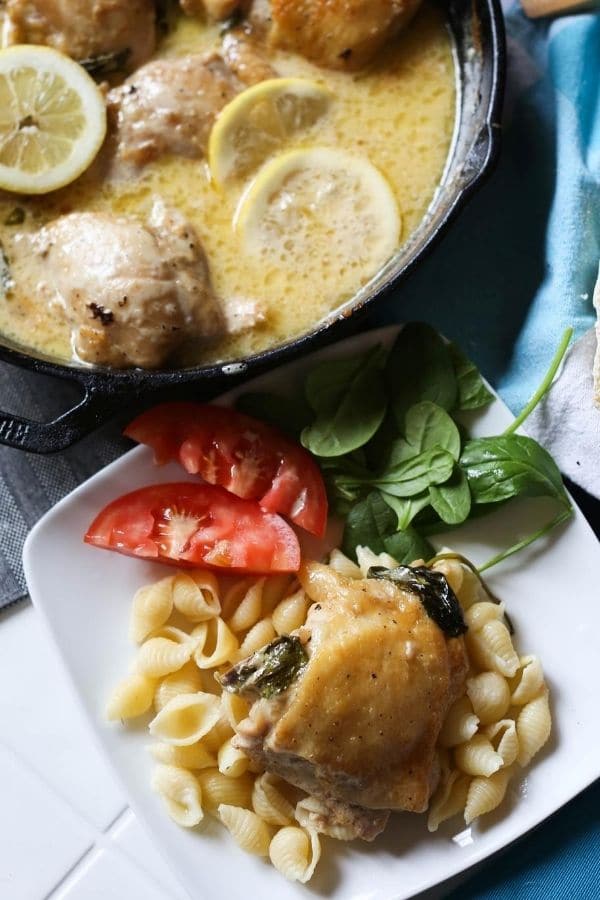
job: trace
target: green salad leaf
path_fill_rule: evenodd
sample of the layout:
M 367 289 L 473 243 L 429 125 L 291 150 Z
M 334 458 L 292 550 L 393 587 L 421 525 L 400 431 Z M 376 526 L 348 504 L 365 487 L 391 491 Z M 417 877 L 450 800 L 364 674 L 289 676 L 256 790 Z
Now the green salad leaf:
M 381 348 L 375 347 L 362 357 L 329 361 L 318 366 L 309 374 L 306 383 L 306 397 L 316 416 L 313 422 L 304 428 L 301 438 L 303 445 L 319 457 L 339 457 L 365 445 L 374 435 L 382 423 L 387 407 L 387 401 L 383 380 Z
M 475 503 L 494 503 L 518 496 L 550 496 L 565 505 L 569 504 L 560 473 L 551 455 L 533 439 L 524 435 L 511 434 L 502 436 L 478 438 L 467 442 L 461 455 L 460 464 L 466 476 Z
M 457 384 L 458 394 L 456 408 L 460 410 L 468 410 L 477 409 L 487 405 L 493 401 L 494 396 L 486 387 L 482 378 L 474 363 L 464 355 L 454 343 L 449 343 L 449 349 L 454 367 Z
M 399 428 L 403 428 L 406 413 L 410 407 L 428 399 L 449 412 L 456 406 L 458 388 L 452 358 L 448 346 L 432 327 L 423 323 L 407 323 L 399 334 L 389 354 L 386 369 L 386 381 L 391 401 L 391 406 Z
M 441 521 L 449 525 L 458 525 L 463 523 L 469 516 L 472 504 L 471 493 L 468 480 L 464 473 L 459 466 L 455 466 L 452 475 L 446 483 L 439 485 L 432 485 L 429 489 L 429 502 Z
M 379 491 L 373 491 L 363 500 L 353 506 L 346 520 L 342 548 L 347 555 L 356 558 L 356 546 L 368 547 L 376 553 L 387 552 L 401 563 L 412 562 L 417 559 L 428 559 L 433 553 L 432 545 L 410 526 L 404 530 L 398 531 L 396 514 L 385 501 Z
M 447 450 L 457 462 L 461 451 L 461 441 L 459 431 L 457 426 L 449 414 L 440 406 L 430 401 L 424 401 L 410 407 L 406 414 L 405 423 L 405 440 L 418 451 L 422 451 L 437 448 Z
M 396 497 L 413 497 L 425 490 L 431 485 L 442 484 L 451 477 L 454 466 L 454 459 L 448 451 L 437 447 L 419 452 L 416 456 L 398 463 L 393 463 L 379 475 L 369 480 L 372 485 L 379 488 Z
M 396 513 L 397 519 L 397 529 L 400 531 L 406 530 L 416 516 L 431 503 L 430 495 L 430 491 L 428 490 L 409 498 L 400 498 L 388 493 L 384 491 L 380 491 L 382 497 L 388 506 Z
M 531 438 L 514 433 L 548 391 L 569 344 L 573 329 L 567 329 L 542 383 L 520 415 L 502 435 L 471 439 L 460 416 L 462 411 L 480 409 L 494 400 L 475 365 L 453 344 L 446 343 L 428 324 L 410 322 L 401 330 L 388 354 L 378 345 L 361 355 L 326 361 L 316 366 L 306 378 L 304 396 L 285 397 L 268 393 L 252 393 L 240 396 L 237 408 L 278 427 L 297 438 L 315 455 L 323 472 L 333 509 L 345 518 L 343 550 L 353 558 L 359 545 L 368 546 L 376 553 L 387 552 L 403 564 L 434 555 L 427 537 L 459 526 L 466 521 L 487 515 L 517 497 L 547 496 L 559 503 L 560 511 L 551 522 L 491 559 L 484 568 L 502 561 L 566 520 L 573 512 L 558 469 L 550 454 Z

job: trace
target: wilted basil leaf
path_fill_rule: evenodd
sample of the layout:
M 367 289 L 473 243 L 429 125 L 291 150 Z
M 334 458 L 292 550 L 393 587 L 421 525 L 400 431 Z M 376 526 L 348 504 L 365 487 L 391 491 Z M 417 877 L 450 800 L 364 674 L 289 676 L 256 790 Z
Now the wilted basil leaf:
M 423 604 L 428 616 L 435 621 L 442 631 L 451 637 L 458 637 L 467 631 L 460 605 L 456 596 L 442 573 L 423 566 L 413 567 L 404 565 L 393 569 L 382 567 L 373 567 L 369 569 L 367 577 L 390 581 L 402 588 L 417 595 Z
M 217 679 L 223 688 L 232 693 L 246 694 L 269 698 L 285 691 L 306 665 L 308 657 L 300 640 L 295 636 L 281 635 L 266 646 L 231 668 Z

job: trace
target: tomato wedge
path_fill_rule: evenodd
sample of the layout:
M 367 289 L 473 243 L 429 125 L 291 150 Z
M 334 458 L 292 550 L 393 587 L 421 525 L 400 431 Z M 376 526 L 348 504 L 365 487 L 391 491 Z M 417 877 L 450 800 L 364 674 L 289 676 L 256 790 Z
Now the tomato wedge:
M 298 539 L 292 528 L 279 516 L 263 511 L 256 502 L 240 499 L 218 486 L 190 483 L 170 483 L 145 487 L 120 497 L 101 510 L 83 538 L 89 544 L 128 555 L 183 566 L 192 566 L 243 573 L 260 574 L 297 571 L 300 564 L 300 549 Z
M 328 508 L 326 490 L 319 467 L 307 451 L 274 428 L 230 408 L 194 403 L 166 403 L 158 406 L 140 415 L 125 429 L 125 435 L 152 448 L 158 465 L 174 460 L 179 461 L 188 473 L 200 475 L 207 483 L 220 485 L 240 498 L 257 500 L 264 510 L 284 515 L 297 525 L 319 537 L 325 533 Z

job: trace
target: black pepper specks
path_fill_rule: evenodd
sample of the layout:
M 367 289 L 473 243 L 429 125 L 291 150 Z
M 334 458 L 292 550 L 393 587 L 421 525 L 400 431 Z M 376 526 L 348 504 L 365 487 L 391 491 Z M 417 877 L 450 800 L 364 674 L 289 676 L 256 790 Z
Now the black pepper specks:
M 107 326 L 113 323 L 114 319 L 114 315 L 112 311 L 94 302 L 92 302 L 87 305 L 91 312 L 93 319 L 99 319 L 103 326 Z

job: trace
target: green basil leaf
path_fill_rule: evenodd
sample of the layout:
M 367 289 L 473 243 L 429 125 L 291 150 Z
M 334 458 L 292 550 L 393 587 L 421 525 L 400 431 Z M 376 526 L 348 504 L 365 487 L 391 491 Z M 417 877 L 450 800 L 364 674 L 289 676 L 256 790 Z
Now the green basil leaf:
M 390 581 L 405 591 L 415 594 L 421 601 L 428 616 L 437 624 L 440 629 L 450 637 L 457 637 L 465 633 L 467 629 L 460 604 L 450 585 L 442 573 L 424 566 L 412 566 L 402 565 L 392 569 L 376 565 L 368 570 L 367 577 Z
M 397 497 L 411 497 L 421 493 L 431 485 L 443 483 L 450 478 L 454 465 L 454 460 L 451 454 L 441 448 L 434 448 L 422 452 L 410 459 L 391 466 L 380 475 L 371 480 L 371 484 Z
M 390 352 L 386 367 L 386 381 L 390 397 L 393 397 L 392 408 L 398 425 L 401 430 L 404 426 L 406 412 L 412 405 L 428 399 L 450 412 L 456 405 L 458 391 L 455 373 L 449 348 L 437 332 L 430 326 L 423 323 L 409 323 L 400 332 Z
M 451 343 L 449 348 L 454 367 L 458 390 L 458 394 L 456 408 L 462 410 L 476 409 L 489 404 L 494 400 L 494 396 L 487 388 L 476 366 L 455 344 Z
M 432 507 L 444 523 L 451 525 L 457 525 L 462 523 L 468 518 L 471 508 L 471 495 L 467 478 L 459 466 L 455 466 L 453 474 L 450 480 L 444 484 L 430 487 L 428 496 Z
M 375 553 L 387 552 L 402 564 L 419 559 L 429 559 L 435 551 L 429 542 L 423 538 L 412 528 L 401 531 L 396 531 L 396 515 L 386 503 L 378 491 L 373 491 L 365 499 L 354 506 L 347 517 L 342 544 L 343 552 L 356 560 L 356 547 L 360 545 L 368 547 Z
M 241 395 L 236 402 L 236 409 L 246 414 L 278 428 L 297 439 L 303 428 L 313 419 L 313 413 L 302 396 L 288 397 L 266 392 L 251 392 Z
M 569 504 L 560 473 L 551 455 L 533 439 L 523 435 L 512 434 L 503 436 L 479 438 L 467 442 L 461 455 L 460 464 L 467 477 L 474 503 L 494 503 L 518 496 L 551 496 L 568 506 Z
M 387 505 L 396 513 L 398 530 L 406 530 L 416 515 L 423 509 L 430 504 L 429 490 L 410 498 L 398 498 L 381 490 L 381 494 Z
M 405 433 L 406 441 L 420 452 L 437 447 L 447 450 L 457 462 L 460 457 L 461 443 L 459 431 L 455 423 L 445 410 L 431 401 L 424 401 L 411 407 L 407 412 L 405 422 Z
M 301 437 L 302 444 L 317 456 L 328 457 L 337 457 L 362 447 L 372 438 L 382 423 L 387 407 L 387 400 L 383 381 L 381 347 L 376 347 L 357 359 L 344 359 L 323 363 L 309 374 L 306 386 L 306 396 L 317 417 L 314 422 L 303 430 Z

